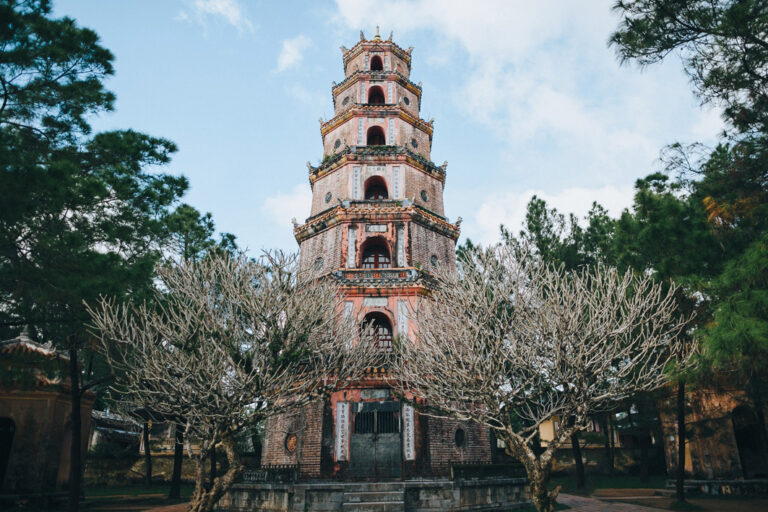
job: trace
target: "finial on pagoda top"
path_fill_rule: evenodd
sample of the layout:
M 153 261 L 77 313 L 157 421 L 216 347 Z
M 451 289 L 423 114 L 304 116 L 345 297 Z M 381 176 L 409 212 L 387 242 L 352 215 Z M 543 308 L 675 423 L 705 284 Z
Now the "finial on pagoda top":
M 376 41 L 381 41 L 381 38 L 379 32 L 379 27 L 377 24 L 376 29 L 376 33 L 373 40 Z

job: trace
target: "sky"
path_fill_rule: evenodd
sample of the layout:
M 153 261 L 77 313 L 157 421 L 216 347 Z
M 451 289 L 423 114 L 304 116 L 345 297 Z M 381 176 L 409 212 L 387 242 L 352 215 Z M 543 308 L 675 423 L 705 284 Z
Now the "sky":
M 423 86 L 421 118 L 435 118 L 432 158 L 438 165 L 448 160 L 444 207 L 451 222 L 462 216 L 462 238 L 486 244 L 498 241 L 500 223 L 518 232 L 530 197 L 536 194 L 561 211 L 583 216 L 595 200 L 616 216 L 632 203 L 634 181 L 659 169 L 659 150 L 673 142 L 713 142 L 722 125 L 718 111 L 699 104 L 676 56 L 646 69 L 620 63 L 607 41 L 620 19 L 610 8 L 614 0 L 549 0 L 538 2 L 510 0 L 316 0 L 312 1 L 224 0 L 55 0 L 54 15 L 73 17 L 80 25 L 94 29 L 115 56 L 115 74 L 106 84 L 117 96 L 115 110 L 91 119 L 94 130 L 132 129 L 173 140 L 180 148 L 164 172 L 188 176 L 191 188 L 182 200 L 213 216 L 218 230 L 236 234 L 240 247 L 254 253 L 264 249 L 297 250 L 290 219 L 308 217 L 311 197 L 306 162 L 317 165 L 323 157 L 319 120 L 333 117 L 331 85 L 344 79 L 340 46 L 353 47 L 362 28 L 369 39 L 377 27 L 403 48 L 413 46 L 411 80 Z

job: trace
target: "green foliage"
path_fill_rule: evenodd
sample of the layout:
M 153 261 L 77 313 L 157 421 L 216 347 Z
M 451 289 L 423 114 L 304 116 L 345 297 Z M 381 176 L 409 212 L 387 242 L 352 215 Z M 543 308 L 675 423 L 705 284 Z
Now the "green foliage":
M 505 227 L 501 226 L 502 239 L 513 247 L 521 247 L 525 245 L 534 249 L 539 257 L 546 261 L 564 264 L 567 270 L 598 263 L 612 262 L 611 241 L 616 222 L 609 217 L 607 211 L 597 203 L 593 204 L 585 219 L 586 224 L 583 228 L 574 214 L 565 215 L 560 213 L 554 208 L 549 208 L 544 200 L 534 195 L 527 206 L 525 226 L 516 237 Z

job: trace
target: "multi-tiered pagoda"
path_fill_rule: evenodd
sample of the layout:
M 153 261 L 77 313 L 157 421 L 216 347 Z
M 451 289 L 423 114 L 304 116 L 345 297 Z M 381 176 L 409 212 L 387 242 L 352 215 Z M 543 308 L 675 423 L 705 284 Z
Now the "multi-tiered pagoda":
M 301 262 L 338 281 L 346 297 L 345 313 L 355 315 L 362 325 L 373 325 L 381 350 L 389 350 L 394 336 L 411 337 L 417 327 L 408 313 L 429 292 L 428 274 L 436 265 L 453 265 L 459 228 L 444 217 L 443 196 L 447 164 L 435 165 L 431 160 L 433 122 L 420 119 L 421 87 L 410 80 L 412 48 L 404 49 L 377 34 L 372 40 L 362 39 L 350 49 L 342 47 L 345 80 L 332 86 L 334 117 L 321 125 L 324 157 L 319 167 L 308 166 L 313 195 L 310 217 L 293 231 L 300 246 Z M 297 464 L 301 477 L 379 480 L 448 475 L 451 462 L 491 462 L 489 433 L 478 425 L 421 416 L 409 405 L 399 402 L 381 374 L 372 371 L 369 378 L 354 389 L 337 392 L 324 404 L 308 407 L 299 414 L 269 421 L 261 460 L 264 467 Z

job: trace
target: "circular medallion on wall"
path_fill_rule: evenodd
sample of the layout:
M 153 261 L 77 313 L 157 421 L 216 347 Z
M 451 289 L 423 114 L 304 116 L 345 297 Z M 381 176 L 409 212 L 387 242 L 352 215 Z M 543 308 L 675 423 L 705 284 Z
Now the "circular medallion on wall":
M 341 145 L 341 140 L 339 139 L 337 139 L 334 144 L 334 149 L 338 149 Z
M 455 432 L 454 439 L 455 445 L 459 448 L 461 448 L 465 446 L 466 442 L 466 433 L 464 429 L 460 428 L 458 428 Z
M 438 263 L 438 258 L 436 255 L 432 255 L 430 258 L 430 262 L 433 267 L 436 267 Z
M 319 258 L 316 258 L 313 265 L 314 265 L 314 269 L 318 271 L 322 269 L 324 264 L 324 261 L 322 257 L 317 257 Z
M 345 106 L 349 103 L 350 99 L 350 97 L 348 96 L 344 98 L 342 102 L 342 105 Z
M 413 148 L 417 148 L 418 147 L 418 143 L 416 139 L 414 138 L 411 139 L 411 144 Z
M 286 435 L 284 443 L 285 448 L 288 453 L 292 453 L 296 450 L 297 442 L 297 437 L 295 433 L 290 433 Z
M 406 95 L 404 98 L 403 96 L 403 101 L 407 107 L 410 103 L 410 101 L 408 97 Z
M 421 190 L 420 195 L 421 199 L 426 202 L 428 201 L 428 195 L 426 191 L 425 190 Z
M 329 203 L 332 198 L 332 194 L 333 193 L 329 192 L 325 195 L 325 202 L 328 203 Z

